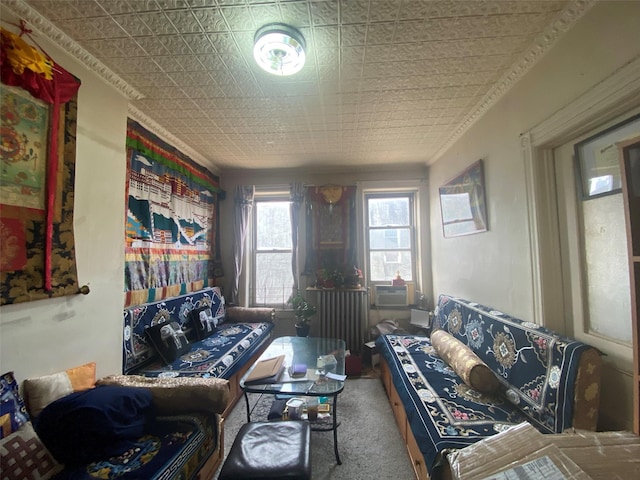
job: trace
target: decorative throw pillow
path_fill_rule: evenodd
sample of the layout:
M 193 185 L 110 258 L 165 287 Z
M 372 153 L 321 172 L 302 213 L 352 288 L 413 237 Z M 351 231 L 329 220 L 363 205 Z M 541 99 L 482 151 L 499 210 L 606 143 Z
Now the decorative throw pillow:
M 218 319 L 213 317 L 210 306 L 203 306 L 198 308 L 193 309 L 189 314 L 192 326 L 196 333 L 197 339 L 201 340 L 209 336 L 214 333 L 218 324 Z
M 144 434 L 145 428 L 155 417 L 151 393 L 148 389 L 116 386 L 100 386 L 93 389 L 73 393 L 51 403 L 44 409 L 35 421 L 35 429 L 43 442 L 58 461 L 66 465 L 80 465 L 118 455 L 132 447 L 132 442 Z
M 174 321 L 165 322 L 146 328 L 146 333 L 150 341 L 163 360 L 167 364 L 171 364 L 180 356 L 186 353 L 190 350 L 190 345 L 185 333 L 179 323 Z
M 454 337 L 444 330 L 436 330 L 431 335 L 431 343 L 438 354 L 462 379 L 468 386 L 480 392 L 487 393 L 493 393 L 500 387 L 500 383 L 492 370 L 466 345 Z
M 29 421 L 18 430 L 0 441 L 0 470 L 3 480 L 46 480 L 51 478 L 62 470 L 63 466 L 56 461 L 37 435 Z
M 13 372 L 7 372 L 0 377 L 0 439 L 18 430 L 24 424 L 29 422 L 30 418 L 23 399 L 19 392 L 19 387 L 15 379 Z
M 96 362 L 91 362 L 86 364 L 48 375 L 25 380 L 23 385 L 27 406 L 32 417 L 37 417 L 44 408 L 52 402 L 69 394 L 93 388 L 96 381 Z

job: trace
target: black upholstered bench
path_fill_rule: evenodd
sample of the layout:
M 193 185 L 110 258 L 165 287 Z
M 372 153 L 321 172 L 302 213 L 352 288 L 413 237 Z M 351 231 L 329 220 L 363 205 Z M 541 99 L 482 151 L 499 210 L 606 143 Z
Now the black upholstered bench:
M 311 480 L 310 437 L 311 430 L 308 423 L 303 421 L 281 421 L 277 422 L 248 422 L 241 427 L 223 464 L 218 480 L 261 479 Z

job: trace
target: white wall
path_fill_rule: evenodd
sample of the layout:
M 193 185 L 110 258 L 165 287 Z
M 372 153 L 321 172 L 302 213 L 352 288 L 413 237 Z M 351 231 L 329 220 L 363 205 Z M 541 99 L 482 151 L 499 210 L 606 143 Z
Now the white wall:
M 76 295 L 0 307 L 0 373 L 13 370 L 18 380 L 54 372 L 92 361 L 97 361 L 98 376 L 121 372 L 122 342 L 124 263 L 124 196 L 126 169 L 125 148 L 127 101 L 124 97 L 71 57 L 41 36 L 34 33 L 36 40 L 56 62 L 81 79 L 78 103 L 74 230 L 79 285 L 89 284 L 91 291 L 88 296 Z M 11 12 L 2 8 L 0 12 L 3 20 L 19 23 Z M 4 28 L 14 28 L 3 23 Z
M 607 77 L 640 54 L 640 31 L 637 26 L 640 15 L 640 2 L 602 2 L 597 4 L 539 61 L 537 65 L 448 151 L 429 169 L 434 294 L 448 293 L 489 305 L 521 318 L 533 321 L 533 301 L 531 259 L 527 218 L 525 174 L 519 135 L 536 125 Z M 479 158 L 484 160 L 487 209 L 489 232 L 455 238 L 443 239 L 438 194 L 438 187 Z

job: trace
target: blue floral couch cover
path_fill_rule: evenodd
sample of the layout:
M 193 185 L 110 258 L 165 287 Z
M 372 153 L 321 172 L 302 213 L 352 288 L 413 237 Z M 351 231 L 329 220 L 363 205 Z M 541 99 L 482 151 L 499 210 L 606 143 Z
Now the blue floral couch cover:
M 522 321 L 488 307 L 441 294 L 435 314 L 434 329 L 444 329 L 471 348 L 497 375 L 503 387 L 497 394 L 483 394 L 469 387 L 437 354 L 428 337 L 409 335 L 382 335 L 375 341 L 391 373 L 392 380 L 403 404 L 411 430 L 424 456 L 429 473 L 442 463 L 441 453 L 447 449 L 459 449 L 502 431 L 511 426 L 527 421 L 544 433 L 560 433 L 575 424 L 573 420 L 579 414 L 573 410 L 578 405 L 580 416 L 592 416 L 581 427 L 595 428 L 599 398 L 599 377 L 600 355 L 598 351 L 580 342 L 563 337 L 536 324 Z
M 9 429 L 0 429 L 0 437 L 5 439 L 6 452 L 22 457 L 23 465 L 31 463 L 33 468 L 21 476 L 19 471 L 3 471 L 5 456 L 0 468 L 3 478 L 51 478 L 55 480 L 84 480 L 107 479 L 132 480 L 157 480 L 164 479 L 185 480 L 192 479 L 213 453 L 222 448 L 218 414 L 200 412 L 171 416 L 160 416 L 146 428 L 143 435 L 129 441 L 130 445 L 119 454 L 83 465 L 58 465 L 33 430 L 32 419 L 28 412 L 13 372 L 8 372 L 0 376 L 0 403 L 2 407 L 2 414 L 7 416 L 10 422 Z M 23 429 L 28 439 L 19 438 L 13 439 Z
M 225 321 L 225 303 L 219 287 L 210 287 L 192 293 L 124 309 L 123 354 L 123 373 L 154 377 L 163 376 L 185 376 L 212 377 L 228 379 L 245 364 L 262 345 L 267 341 L 274 326 L 272 322 L 236 323 Z M 190 349 L 168 366 L 164 363 L 147 338 L 145 328 L 162 322 L 177 321 L 186 333 L 189 338 L 193 339 L 189 316 L 192 310 L 204 306 L 210 306 L 213 315 L 219 322 L 214 334 L 202 340 L 194 340 L 190 342 Z
M 168 479 L 185 480 L 193 478 L 200 468 L 218 447 L 218 443 L 211 440 L 218 438 L 217 416 L 204 414 L 158 417 L 145 434 L 132 442 L 133 446 L 122 454 L 84 465 L 68 466 L 54 477 L 54 480 L 87 480 L 104 479 L 141 480 L 139 479 L 156 480 Z

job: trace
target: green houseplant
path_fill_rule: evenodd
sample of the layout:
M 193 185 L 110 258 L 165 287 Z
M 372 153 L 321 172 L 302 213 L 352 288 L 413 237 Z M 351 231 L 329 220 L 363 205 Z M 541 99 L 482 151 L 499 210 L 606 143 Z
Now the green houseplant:
M 317 276 L 317 283 L 319 287 L 324 288 L 338 288 L 343 286 L 345 278 L 342 272 L 336 268 L 323 268 L 318 271 Z
M 298 290 L 292 297 L 290 302 L 292 306 L 296 320 L 296 324 L 295 325 L 298 336 L 305 337 L 309 335 L 311 317 L 316 314 L 317 310 L 316 306 L 308 302 L 301 291 Z

